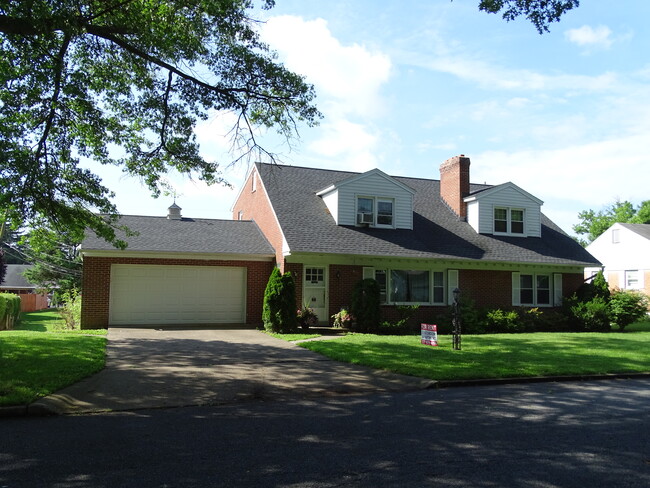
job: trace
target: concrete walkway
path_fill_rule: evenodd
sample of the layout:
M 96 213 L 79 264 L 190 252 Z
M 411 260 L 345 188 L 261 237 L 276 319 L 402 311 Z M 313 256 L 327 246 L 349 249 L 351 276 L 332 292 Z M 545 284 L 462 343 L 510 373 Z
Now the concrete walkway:
M 97 374 L 34 403 L 28 407 L 28 414 L 70 414 L 196 405 L 216 405 L 259 400 L 271 400 L 341 394 L 358 394 L 387 391 L 409 391 L 430 387 L 435 383 L 428 380 L 337 362 L 288 342 L 276 339 L 256 330 L 178 330 L 111 328 L 108 333 L 107 359 L 106 368 Z

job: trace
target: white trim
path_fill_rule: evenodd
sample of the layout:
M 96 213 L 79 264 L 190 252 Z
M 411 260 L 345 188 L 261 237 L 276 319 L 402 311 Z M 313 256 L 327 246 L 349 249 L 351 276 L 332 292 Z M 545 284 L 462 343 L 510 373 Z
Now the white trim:
M 455 269 L 449 269 L 447 273 L 447 304 L 450 305 L 454 303 L 454 298 L 453 291 L 455 288 L 459 288 L 459 270 Z
M 512 189 L 520 193 L 537 204 L 541 206 L 544 202 L 538 198 L 524 190 L 515 184 L 511 182 L 507 182 L 481 191 L 473 195 L 469 195 L 462 200 L 467 203 L 472 201 L 479 200 L 486 196 L 503 191 L 505 189 Z
M 512 306 L 521 306 L 520 289 L 520 272 L 512 272 Z
M 557 307 L 561 306 L 563 302 L 563 293 L 562 280 L 563 276 L 559 273 L 553 273 L 553 305 Z
M 316 195 L 320 196 L 336 189 L 372 175 L 377 175 L 400 187 L 415 196 L 416 191 L 412 188 L 398 181 L 393 177 L 376 168 L 359 174 L 357 174 L 331 185 L 317 192 Z

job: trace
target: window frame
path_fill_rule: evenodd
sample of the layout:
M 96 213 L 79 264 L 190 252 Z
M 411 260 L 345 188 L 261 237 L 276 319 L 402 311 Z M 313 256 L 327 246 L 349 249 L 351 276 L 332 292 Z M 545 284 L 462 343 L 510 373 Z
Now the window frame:
M 554 295 L 554 277 L 552 273 L 519 273 L 519 305 L 527 307 L 553 307 Z M 540 300 L 540 292 L 547 292 L 547 302 L 541 303 Z M 540 278 L 546 278 L 548 287 L 540 287 Z M 524 300 L 523 293 L 530 294 L 531 300 L 530 302 Z M 524 279 L 530 277 L 530 286 L 524 286 Z
M 526 209 L 518 207 L 494 206 L 492 214 L 492 221 L 493 233 L 496 235 L 526 236 Z M 513 220 L 513 212 L 521 213 L 521 220 Z M 505 218 L 497 218 L 497 211 L 505 211 Z M 514 224 L 521 225 L 521 232 L 517 231 L 513 231 Z M 505 222 L 505 231 L 497 229 L 497 222 L 502 226 Z
M 392 229 L 396 228 L 396 219 L 395 210 L 396 202 L 395 198 L 363 195 L 356 195 L 355 198 L 356 205 L 355 206 L 356 211 L 355 216 L 361 213 L 368 213 L 372 214 L 372 224 L 367 224 L 377 228 L 388 228 Z M 379 217 L 380 216 L 379 209 L 380 203 L 390 203 L 392 212 L 390 216 L 391 220 L 391 224 L 379 224 Z M 372 208 L 370 212 L 360 210 L 360 200 L 366 200 L 371 202 Z M 364 224 L 359 224 L 358 219 L 355 225 L 362 225 Z M 388 214 L 384 214 L 385 217 Z
M 445 299 L 447 282 L 446 277 L 446 271 L 438 269 L 413 269 L 391 268 L 374 268 L 374 278 L 378 283 L 380 287 L 380 304 L 385 305 L 413 305 L 415 304 L 437 306 L 442 306 L 447 304 Z M 424 272 L 428 273 L 427 286 L 427 301 L 399 301 L 393 300 L 394 297 L 392 289 L 394 280 L 392 274 L 394 272 Z M 436 297 L 440 297 L 440 301 L 436 301 Z M 379 279 L 378 276 L 383 276 L 383 280 Z

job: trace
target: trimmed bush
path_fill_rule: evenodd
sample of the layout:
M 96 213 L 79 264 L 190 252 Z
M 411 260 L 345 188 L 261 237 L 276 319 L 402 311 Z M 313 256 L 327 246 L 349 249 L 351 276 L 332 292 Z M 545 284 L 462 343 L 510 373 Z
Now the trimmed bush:
M 486 333 L 510 333 L 523 332 L 523 324 L 518 313 L 514 310 L 509 310 L 505 311 L 501 309 L 496 309 L 487 311 L 485 320 L 486 324 Z
M 296 303 L 295 282 L 290 272 L 284 273 L 284 276 L 276 266 L 270 276 L 265 292 L 262 317 L 265 329 L 271 332 L 278 333 L 287 333 L 296 332 L 298 325 L 296 314 Z
M 353 288 L 351 300 L 350 311 L 356 320 L 356 329 L 360 332 L 366 332 L 370 333 L 378 331 L 380 320 L 380 290 L 379 285 L 376 280 L 369 278 L 357 282 Z
M 0 294 L 0 321 L 1 323 L 4 319 L 6 315 L 7 307 L 7 299 L 5 298 L 7 294 Z
M 610 301 L 610 309 L 612 321 L 618 326 L 621 331 L 627 326 L 645 317 L 648 311 L 648 299 L 646 295 L 640 292 L 629 290 L 617 290 L 612 295 Z
M 10 328 L 20 320 L 21 300 L 19 295 L 9 293 L 0 294 L 0 328 Z
M 601 297 L 597 296 L 588 301 L 581 301 L 575 295 L 566 301 L 566 308 L 569 319 L 569 324 L 572 329 L 576 331 L 593 332 L 606 332 L 611 330 L 610 321 L 611 323 L 609 304 L 607 300 Z

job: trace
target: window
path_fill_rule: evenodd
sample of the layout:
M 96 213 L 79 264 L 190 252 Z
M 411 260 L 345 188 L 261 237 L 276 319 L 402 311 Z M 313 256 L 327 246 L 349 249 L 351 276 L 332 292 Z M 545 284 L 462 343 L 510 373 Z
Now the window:
M 252 175 L 251 191 L 254 192 L 256 192 L 257 186 L 257 180 L 256 175 L 254 172 Z
M 380 199 L 377 202 L 377 225 L 393 227 L 393 201 Z
M 305 268 L 305 279 L 306 283 L 311 284 L 322 284 L 324 281 L 324 268 Z
M 243 211 L 239 210 L 241 211 L 238 211 L 238 219 L 239 221 L 243 220 Z
M 613 229 L 612 232 L 612 243 L 619 243 L 620 241 L 619 229 Z
M 542 274 L 535 275 L 529 274 L 520 274 L 520 288 L 519 292 L 521 305 L 529 305 L 538 306 L 551 304 L 551 282 L 550 275 Z
M 429 302 L 429 271 L 413 270 L 391 270 L 390 278 L 391 282 L 390 286 L 391 290 L 391 294 L 390 298 L 391 302 L 406 303 L 412 303 Z
M 390 199 L 369 197 L 357 197 L 357 223 L 362 224 L 368 224 L 375 225 L 379 227 L 394 227 L 394 200 Z
M 523 235 L 524 233 L 524 210 L 520 209 L 500 208 L 494 208 L 494 232 L 497 233 Z
M 639 274 L 638 270 L 625 270 L 625 289 L 639 289 Z

